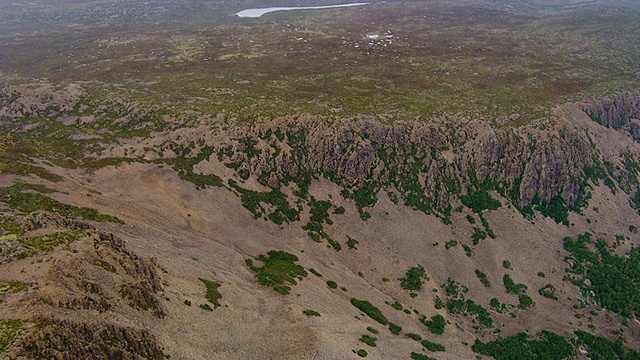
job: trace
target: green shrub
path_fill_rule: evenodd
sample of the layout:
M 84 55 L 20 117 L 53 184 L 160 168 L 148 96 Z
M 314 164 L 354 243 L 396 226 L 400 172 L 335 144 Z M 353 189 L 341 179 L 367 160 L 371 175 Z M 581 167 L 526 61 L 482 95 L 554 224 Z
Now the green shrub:
M 336 289 L 338 286 L 336 282 L 334 281 L 331 280 L 327 281 L 327 286 L 332 289 Z
M 393 334 L 397 335 L 402 331 L 402 327 L 398 325 L 393 323 L 389 323 L 389 329 Z
M 397 310 L 403 310 L 403 305 L 397 301 L 394 302 L 394 303 L 390 305 L 393 308 Z
M 268 256 L 260 255 L 257 259 L 265 264 L 261 267 L 254 266 L 252 260 L 247 258 L 246 263 L 256 274 L 259 283 L 264 286 L 271 286 L 279 293 L 285 295 L 289 293 L 290 288 L 282 285 L 286 282 L 292 285 L 297 285 L 296 279 L 300 280 L 307 275 L 306 269 L 296 264 L 298 257 L 285 251 L 279 251 L 273 250 L 268 252 Z
M 315 270 L 316 269 L 310 268 L 309 271 L 310 272 L 316 276 L 319 277 L 323 277 L 322 274 Z
M 538 359 L 558 360 L 572 358 L 575 354 L 575 350 L 571 344 L 563 337 L 547 331 L 541 331 L 538 336 L 539 340 L 533 340 L 528 334 L 524 333 L 509 337 L 495 340 L 486 344 L 477 339 L 472 347 L 472 351 L 485 355 L 492 356 L 497 360 L 524 359 L 529 359 L 533 360 Z
M 428 340 L 422 340 L 421 344 L 428 350 L 434 352 L 442 352 L 446 351 L 446 347 L 442 345 Z
M 470 257 L 474 255 L 473 249 L 469 246 L 467 244 L 463 244 L 462 246 L 464 251 L 465 251 L 466 256 Z
M 352 305 L 353 305 L 374 320 L 380 323 L 385 326 L 389 324 L 388 319 L 384 316 L 380 310 L 369 302 L 365 300 L 360 300 L 353 298 L 351 300 Z
M 359 241 L 349 236 L 347 236 L 347 243 L 346 243 L 348 248 L 351 249 L 357 250 L 357 249 L 356 245 L 360 242 Z
M 582 345 L 587 347 L 589 355 L 591 359 L 606 359 L 635 360 L 640 359 L 640 352 L 636 350 L 625 348 L 621 340 L 616 341 L 612 341 L 606 338 L 594 335 L 580 330 L 576 330 L 575 333 L 577 336 L 576 343 L 577 341 L 577 346 Z
M 414 333 L 407 333 L 406 336 L 413 340 L 417 341 L 421 341 L 422 339 L 421 335 Z
M 372 327 L 367 327 L 367 331 L 368 331 L 374 334 L 379 334 L 379 331 Z
M 538 293 L 546 298 L 547 298 L 555 300 L 558 300 L 558 298 L 555 294 L 556 289 L 554 285 L 549 283 L 539 289 Z
M 372 347 L 375 347 L 377 339 L 374 337 L 365 334 L 361 336 L 360 341 Z
M 356 354 L 360 357 L 364 358 L 365 357 L 369 354 L 368 353 L 367 351 L 363 349 L 358 349 L 360 350 L 357 350 Z
M 495 210 L 502 206 L 501 202 L 491 197 L 487 190 L 481 189 L 473 191 L 474 190 L 469 189 L 467 194 L 460 197 L 461 202 L 475 212 L 479 213 L 485 210 Z
M 491 283 L 486 274 L 487 273 L 485 273 L 478 269 L 476 269 L 475 272 L 476 275 L 484 286 L 488 288 L 489 287 L 491 287 Z
M 310 309 L 307 309 L 303 311 L 303 315 L 304 314 L 308 316 L 313 316 L 318 317 L 322 315 L 318 312 Z
M 584 295 L 595 294 L 593 298 L 603 307 L 627 318 L 640 316 L 640 264 L 640 247 L 634 247 L 627 253 L 621 256 L 609 250 L 606 241 L 601 239 L 594 243 L 590 233 L 585 233 L 574 240 L 570 237 L 564 238 L 564 248 L 570 252 L 574 263 L 570 270 L 571 282 L 581 288 Z
M 193 303 L 189 300 L 185 300 L 184 299 L 183 304 L 187 306 L 191 306 L 192 304 Z
M 426 271 L 422 266 L 418 265 L 407 270 L 405 277 L 399 279 L 401 287 L 406 290 L 417 292 L 418 291 L 422 291 L 423 285 L 423 280 L 427 280 L 429 279 L 426 273 Z
M 443 316 L 439 314 L 432 316 L 430 321 L 425 315 L 420 318 L 420 322 L 426 326 L 431 333 L 438 334 L 443 334 L 445 331 L 446 322 Z
M 412 360 L 435 360 L 435 359 L 423 354 L 417 353 L 412 351 L 410 355 Z
M 482 240 L 486 239 L 487 235 L 487 232 L 484 230 L 478 227 L 474 227 L 473 230 L 472 239 L 473 245 L 477 245 L 478 244 L 480 240 Z
M 213 309 L 207 304 L 202 304 L 198 306 L 200 307 L 200 308 L 207 311 L 213 311 Z

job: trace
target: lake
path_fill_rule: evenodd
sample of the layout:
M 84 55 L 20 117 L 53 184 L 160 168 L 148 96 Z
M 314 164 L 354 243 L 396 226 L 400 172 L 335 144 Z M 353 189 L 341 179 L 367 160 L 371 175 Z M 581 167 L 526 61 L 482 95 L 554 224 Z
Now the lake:
M 260 17 L 265 14 L 278 11 L 301 10 L 306 10 L 325 9 L 345 7 L 360 6 L 370 4 L 368 3 L 349 3 L 345 4 L 341 4 L 324 6 L 293 7 L 280 7 L 258 8 L 249 9 L 243 10 L 235 14 L 240 17 L 247 18 L 255 18 Z

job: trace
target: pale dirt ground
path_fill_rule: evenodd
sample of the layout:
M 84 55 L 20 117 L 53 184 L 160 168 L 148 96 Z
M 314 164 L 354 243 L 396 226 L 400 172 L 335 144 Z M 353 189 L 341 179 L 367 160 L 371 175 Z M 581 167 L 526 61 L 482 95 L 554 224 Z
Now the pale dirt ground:
M 340 253 L 311 241 L 297 223 L 280 226 L 261 220 L 254 220 L 235 195 L 223 188 L 200 190 L 178 178 L 172 170 L 155 165 L 125 164 L 103 169 L 91 175 L 73 171 L 65 173 L 65 182 L 53 186 L 66 191 L 51 195 L 62 202 L 89 207 L 122 218 L 127 224 L 97 224 L 101 228 L 124 238 L 130 250 L 144 257 L 154 257 L 163 271 L 165 319 L 159 320 L 122 306 L 122 321 L 149 328 L 173 359 L 337 359 L 358 358 L 351 350 L 365 348 L 372 359 L 408 358 L 410 351 L 423 352 L 421 345 L 403 336 L 407 332 L 416 332 L 447 347 L 447 352 L 432 354 L 439 359 L 467 359 L 476 357 L 464 343 L 472 344 L 477 336 L 467 318 L 446 316 L 446 312 L 435 310 L 433 289 L 444 298 L 440 285 L 450 277 L 469 287 L 468 297 L 488 308 L 488 300 L 494 296 L 507 303 L 516 304 L 517 298 L 504 292 L 501 275 L 508 272 L 516 282 L 525 283 L 537 306 L 512 319 L 507 315 L 492 314 L 503 335 L 507 336 L 527 329 L 531 334 L 544 329 L 566 334 L 575 328 L 587 329 L 587 319 L 578 320 L 572 307 L 581 296 L 577 288 L 562 280 L 565 266 L 562 238 L 589 230 L 596 234 L 623 234 L 631 237 L 631 243 L 639 244 L 638 234 L 629 234 L 628 225 L 640 223 L 637 214 L 627 206 L 620 193 L 614 195 L 605 187 L 597 187 L 586 216 L 571 215 L 574 226 L 566 227 L 541 217 L 530 223 L 514 209 L 505 206 L 486 215 L 498 238 L 484 240 L 476 247 L 474 257 L 467 257 L 460 245 L 446 251 L 443 243 L 449 240 L 468 241 L 473 229 L 462 214 L 454 213 L 452 225 L 445 225 L 437 219 L 392 203 L 385 194 L 371 211 L 372 219 L 361 221 L 354 205 L 339 196 L 340 188 L 327 182 L 314 183 L 310 192 L 318 199 L 331 199 L 336 206 L 343 205 L 347 210 L 346 215 L 332 215 L 335 225 L 327 227 L 327 233 L 344 245 Z M 281 296 L 269 288 L 259 286 L 244 261 L 273 249 L 282 249 L 297 255 L 305 268 L 314 268 L 324 275 L 321 279 L 310 274 L 287 296 Z M 403 326 L 403 335 L 396 336 L 359 312 L 348 300 L 353 297 L 371 301 L 393 322 Z M 409 266 L 423 265 L 431 278 L 418 298 L 410 298 L 397 282 Z M 400 313 L 384 303 L 396 301 L 427 316 L 442 313 L 450 323 L 444 336 L 432 335 L 418 320 L 420 315 Z M 197 305 L 206 303 L 203 286 L 198 277 L 221 282 L 222 306 L 212 312 L 202 311 Z M 53 259 L 40 264 L 21 261 L 3 266 L 3 274 L 38 282 L 38 270 Z M 372 348 L 358 341 L 369 325 L 379 330 L 378 347 Z M 557 287 L 561 301 L 548 300 L 538 295 L 537 289 L 550 282 Z M 602 314 L 593 318 L 597 328 L 607 333 L 617 327 Z M 473 273 L 476 268 L 488 274 L 493 286 L 486 290 Z M 640 345 L 637 324 L 627 335 L 630 344 Z M 347 234 L 359 240 L 358 250 L 349 250 L 345 244 Z M 301 313 L 305 308 L 321 312 L 321 317 L 307 317 Z M 338 282 L 339 288 L 331 291 L 325 284 L 330 279 Z M 513 270 L 503 270 L 502 260 L 511 260 Z M 187 299 L 194 304 L 189 307 L 181 303 Z M 540 270 L 547 275 L 544 279 L 536 275 Z M 64 256 L 54 252 L 52 258 Z M 587 225 L 586 217 L 594 221 Z
M 170 167 L 150 164 L 124 164 L 87 174 L 78 170 L 49 169 L 66 177 L 62 183 L 50 184 L 34 178 L 29 179 L 62 191 L 51 196 L 67 204 L 91 207 L 124 220 L 126 225 L 100 223 L 95 226 L 125 239 L 128 249 L 143 257 L 154 257 L 162 270 L 164 289 L 162 305 L 167 315 L 161 320 L 127 306 L 115 296 L 118 323 L 148 328 L 173 359 L 358 359 L 352 350 L 362 348 L 370 352 L 367 359 L 408 358 L 411 351 L 424 352 L 421 346 L 403 335 L 410 331 L 446 346 L 446 353 L 427 354 L 438 359 L 475 359 L 470 346 L 479 335 L 485 341 L 494 338 L 487 333 L 476 334 L 467 317 L 446 315 L 446 311 L 433 308 L 436 293 L 445 299 L 440 287 L 449 277 L 469 287 L 467 297 L 488 308 L 489 299 L 497 297 L 504 303 L 517 304 L 517 297 L 505 293 L 501 277 L 508 272 L 517 283 L 525 283 L 537 306 L 524 312 L 517 310 L 518 318 L 491 313 L 503 337 L 527 330 L 532 334 L 543 329 L 569 335 L 574 328 L 588 330 L 588 316 L 577 320 L 573 307 L 582 296 L 576 287 L 563 280 L 567 265 L 561 239 L 588 231 L 611 241 L 616 233 L 631 238 L 621 247 L 628 250 L 632 244 L 640 245 L 640 235 L 628 231 L 629 225 L 640 225 L 640 219 L 621 192 L 614 194 L 604 186 L 596 187 L 584 216 L 571 214 L 569 228 L 546 218 L 524 219 L 516 209 L 506 206 L 485 215 L 498 238 L 480 241 L 473 257 L 467 257 L 460 245 L 447 250 L 443 244 L 450 240 L 469 243 L 473 228 L 464 217 L 470 212 L 453 213 L 453 225 L 445 225 L 438 219 L 392 203 L 383 192 L 368 221 L 361 220 L 353 203 L 342 199 L 339 187 L 325 180 L 312 183 L 311 195 L 346 207 L 346 215 L 331 215 L 334 225 L 324 227 L 328 234 L 344 246 L 340 252 L 311 241 L 301 227 L 308 220 L 308 208 L 300 222 L 281 226 L 260 219 L 255 221 L 250 212 L 242 207 L 239 198 L 223 187 L 197 190 L 193 184 L 180 180 Z M 85 239 L 47 255 L 0 265 L 0 277 L 38 283 L 41 293 L 65 297 L 60 278 L 49 278 L 51 264 L 70 264 L 88 272 L 71 250 L 90 255 L 90 241 Z M 259 285 L 244 261 L 274 249 L 286 250 L 300 257 L 300 265 L 320 271 L 322 279 L 310 274 L 285 297 L 271 289 Z M 368 300 L 381 309 L 391 321 L 403 327 L 403 333 L 397 337 L 350 305 L 351 297 Z M 441 312 L 449 322 L 444 336 L 430 334 L 414 313 L 408 315 L 385 304 L 397 301 L 428 316 Z M 398 280 L 410 266 L 423 265 L 430 277 L 416 299 L 400 288 Z M 36 297 L 27 303 L 7 302 L 0 306 L 0 317 L 37 314 L 46 311 Z M 197 306 L 206 303 L 204 286 L 197 278 L 220 281 L 221 307 L 209 313 Z M 165 140 L 160 136 L 147 142 L 130 141 L 105 155 L 119 156 L 126 153 L 146 156 L 143 146 L 158 146 Z M 195 166 L 195 170 L 238 180 L 233 171 L 213 159 Z M 608 335 L 619 327 L 614 314 L 609 321 L 604 311 L 592 318 L 598 333 Z M 619 134 L 606 130 L 594 138 L 602 149 L 615 152 Z M 86 321 L 99 320 L 107 315 L 94 312 L 59 311 L 59 315 Z M 379 330 L 378 346 L 372 349 L 358 340 L 369 325 Z M 560 302 L 540 297 L 537 290 L 549 282 L 557 286 Z M 634 322 L 626 333 L 629 346 L 640 348 L 640 327 Z M 186 130 L 173 135 L 201 137 L 209 131 L 206 126 Z M 473 273 L 476 268 L 488 274 L 493 287 L 486 289 Z M 349 250 L 345 244 L 348 235 L 360 241 L 357 250 Z M 9 186 L 16 177 L 0 175 L 0 186 Z M 307 317 L 301 313 L 306 308 L 320 312 L 322 317 Z M 256 190 L 266 190 L 254 180 L 241 185 Z M 585 118 L 570 118 L 579 126 L 592 126 Z M 336 280 L 339 289 L 328 289 L 326 280 Z M 502 260 L 510 260 L 513 270 L 503 269 Z M 192 306 L 183 305 L 183 300 L 191 300 Z M 545 279 L 536 275 L 543 271 Z

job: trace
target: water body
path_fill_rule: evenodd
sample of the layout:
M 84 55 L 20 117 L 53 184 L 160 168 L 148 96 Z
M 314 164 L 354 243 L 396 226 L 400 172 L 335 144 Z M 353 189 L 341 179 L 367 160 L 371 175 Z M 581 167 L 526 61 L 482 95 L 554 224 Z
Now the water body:
M 235 14 L 240 17 L 247 18 L 255 18 L 260 17 L 265 14 L 278 11 L 301 10 L 327 9 L 333 8 L 348 7 L 366 5 L 370 3 L 349 3 L 347 4 L 343 4 L 323 6 L 296 7 L 279 7 L 259 8 L 249 9 L 243 10 Z

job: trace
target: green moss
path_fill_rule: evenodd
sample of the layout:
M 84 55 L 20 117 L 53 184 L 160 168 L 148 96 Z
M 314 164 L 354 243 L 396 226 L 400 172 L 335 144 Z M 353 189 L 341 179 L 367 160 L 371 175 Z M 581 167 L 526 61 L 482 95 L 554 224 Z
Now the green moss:
M 14 293 L 21 292 L 27 290 L 30 286 L 31 288 L 32 284 L 19 281 L 0 281 L 0 294 L 10 292 Z
M 18 336 L 23 325 L 23 322 L 20 320 L 0 319 L 0 354 L 6 350 L 13 345 Z
M 38 254 L 51 252 L 56 247 L 63 244 L 69 244 L 88 234 L 83 230 L 77 230 L 75 231 L 64 231 L 36 237 L 20 238 L 17 240 L 19 244 L 23 246 L 26 251 L 23 256 L 32 256 Z
M 280 286 L 285 283 L 293 285 L 297 284 L 296 279 L 300 280 L 308 275 L 306 271 L 303 267 L 296 264 L 298 257 L 285 251 L 272 250 L 268 252 L 268 256 L 260 255 L 257 259 L 265 264 L 261 267 L 255 267 L 250 258 L 246 261 L 248 266 L 255 272 L 259 283 L 264 286 L 271 286 L 278 292 L 282 294 L 288 294 L 291 289 L 287 286 Z
M 88 220 L 102 222 L 124 223 L 122 221 L 110 215 L 100 214 L 97 210 L 84 207 L 77 207 L 61 203 L 41 194 L 48 194 L 54 192 L 42 186 L 22 183 L 14 183 L 11 187 L 0 188 L 0 201 L 5 203 L 11 208 L 20 212 L 26 213 L 30 213 L 37 210 L 43 210 L 57 213 L 66 217 L 79 217 Z
M 206 287 L 205 297 L 208 301 L 214 305 L 214 309 L 220 306 L 219 300 L 222 298 L 222 294 L 217 289 L 222 285 L 217 282 L 199 278 L 200 281 L 203 282 Z

